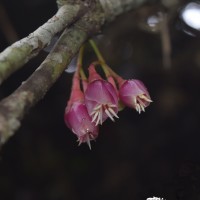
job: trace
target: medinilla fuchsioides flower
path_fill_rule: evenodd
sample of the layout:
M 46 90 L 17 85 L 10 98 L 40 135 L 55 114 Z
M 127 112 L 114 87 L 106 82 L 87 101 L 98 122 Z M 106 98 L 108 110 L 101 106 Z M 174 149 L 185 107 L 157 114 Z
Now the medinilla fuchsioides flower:
M 146 88 L 142 82 L 139 80 L 134 79 L 130 80 L 126 80 L 120 81 L 119 95 L 120 99 L 125 106 L 131 107 L 135 109 L 140 113 L 142 112 L 140 111 L 145 111 L 145 109 L 152 101 L 148 92 Z
M 86 90 L 84 94 L 85 96 L 85 103 L 89 114 L 92 118 L 92 122 L 95 122 L 96 125 L 101 124 L 109 117 L 112 121 L 114 121 L 114 117 L 118 118 L 117 114 L 118 112 L 118 96 L 115 89 L 112 84 L 107 81 L 102 79 L 100 75 L 96 73 L 95 67 L 92 63 L 89 68 L 89 82 Z
M 97 127 L 93 121 L 92 123 L 92 119 L 89 115 L 86 106 L 84 102 L 84 97 L 83 93 L 80 88 L 80 80 L 79 73 L 78 68 L 74 75 L 73 80 L 71 95 L 66 107 L 64 116 L 64 120 L 66 124 L 78 138 L 79 145 L 86 142 L 91 150 L 91 146 L 90 141 L 96 139 L 98 135 L 98 125 Z
M 120 101 L 126 106 L 136 109 L 137 112 L 141 113 L 141 111 L 145 112 L 145 109 L 152 101 L 149 94 L 147 89 L 143 83 L 142 81 L 136 79 L 126 80 L 124 79 L 115 72 L 108 66 L 107 67 L 107 68 L 111 74 L 118 84 L 118 88 L 119 88 L 118 92 Z
M 86 142 L 88 145 L 91 150 L 91 148 L 90 141 L 96 139 L 98 135 L 98 126 L 95 126 L 95 124 L 92 120 L 87 111 L 87 109 L 84 103 L 80 101 L 75 101 L 77 102 L 73 102 L 70 106 L 66 108 L 64 118 L 66 124 L 78 138 L 78 140 L 79 144 L 84 143 Z

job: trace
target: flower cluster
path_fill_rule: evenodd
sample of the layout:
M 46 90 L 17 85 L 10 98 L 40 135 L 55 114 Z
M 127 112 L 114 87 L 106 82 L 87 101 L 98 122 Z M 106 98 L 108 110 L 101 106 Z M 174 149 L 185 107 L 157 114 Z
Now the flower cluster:
M 78 65 L 77 69 L 74 75 L 73 80 L 71 95 L 66 107 L 65 111 L 64 118 L 66 124 L 78 138 L 79 145 L 82 143 L 87 143 L 90 149 L 91 147 L 90 141 L 96 139 L 98 135 L 99 127 L 105 120 L 109 118 L 113 121 L 115 121 L 115 118 L 119 118 L 118 115 L 120 104 L 134 109 L 140 113 L 145 110 L 145 109 L 152 101 L 148 92 L 146 88 L 142 82 L 136 79 L 126 80 L 123 79 L 104 63 L 102 67 L 106 75 L 106 79 L 103 79 L 97 72 L 95 68 L 98 64 L 93 63 L 88 67 L 89 73 L 89 77 L 81 76 L 82 79 L 80 81 L 80 75 L 81 67 Z

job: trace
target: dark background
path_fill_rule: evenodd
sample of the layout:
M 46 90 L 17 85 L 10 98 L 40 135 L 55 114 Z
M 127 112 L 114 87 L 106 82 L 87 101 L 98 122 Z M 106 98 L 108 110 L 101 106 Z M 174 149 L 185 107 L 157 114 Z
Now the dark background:
M 130 109 L 126 109 L 119 114 L 120 119 L 114 123 L 108 120 L 100 128 L 100 133 L 96 142 L 92 142 L 92 151 L 85 145 L 77 146 L 76 138 L 64 124 L 63 115 L 70 90 L 72 74 L 64 73 L 44 98 L 26 115 L 21 127 L 17 132 L 2 149 L 0 155 L 0 200 L 74 200 L 85 199 L 89 200 L 126 199 L 145 200 L 149 197 L 161 197 L 168 200 L 196 200 L 200 199 L 200 106 L 200 40 L 198 31 L 194 31 L 192 36 L 183 32 L 187 27 L 183 26 L 179 17 L 180 11 L 187 2 L 181 1 L 169 16 L 169 27 L 172 49 L 172 65 L 167 70 L 162 63 L 162 46 L 160 33 L 147 28 L 144 19 L 150 15 L 155 14 L 159 11 L 169 11 L 161 5 L 149 5 L 121 16 L 114 22 L 106 26 L 101 34 L 96 39 L 103 54 L 109 65 L 125 78 L 137 78 L 142 80 L 147 87 L 154 102 L 147 108 L 145 113 L 139 114 Z M 23 38 L 40 26 L 56 12 L 57 8 L 54 0 L 27 1 L 23 0 L 5 0 L 0 2 L 4 9 L 18 38 Z M 0 99 L 4 98 L 19 86 L 40 64 L 48 53 L 43 51 L 35 58 L 26 64 L 24 68 L 12 75 L 0 88 Z M 8 36 L 0 25 L 0 47 L 1 51 L 13 41 L 5 36 Z M 86 63 L 93 61 L 95 57 L 93 52 L 88 48 L 84 58 Z M 5 20 L 0 13 L 1 22 Z

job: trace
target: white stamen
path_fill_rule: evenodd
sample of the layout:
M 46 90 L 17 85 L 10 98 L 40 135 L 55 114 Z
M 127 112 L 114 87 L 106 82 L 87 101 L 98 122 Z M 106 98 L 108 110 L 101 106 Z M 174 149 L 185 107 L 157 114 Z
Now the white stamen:
M 95 113 L 92 119 L 92 123 L 93 122 L 95 121 L 97 117 L 99 112 L 97 111 L 95 111 Z
M 143 112 L 145 112 L 145 109 L 143 105 L 141 103 L 140 106 Z
M 102 120 L 103 116 L 102 118 L 103 113 L 102 108 L 101 106 L 100 111 L 100 116 L 101 126 L 103 122 L 103 118 Z
M 97 126 L 99 124 L 100 120 L 100 111 L 98 111 L 98 115 L 95 126 Z
M 95 110 L 99 110 L 102 106 L 101 104 L 97 106 L 93 109 Z
M 97 123 L 94 125 L 98 126 L 96 125 L 101 124 L 102 126 L 103 120 L 103 112 L 105 112 L 109 118 L 113 121 L 115 121 L 113 117 L 119 118 L 116 113 L 112 108 L 116 107 L 116 105 L 112 105 L 114 104 L 110 105 L 100 105 L 96 106 L 90 115 L 92 116 L 92 122 L 93 122 Z
M 145 106 L 144 100 L 142 100 L 139 96 L 137 99 L 138 103 L 144 106 Z
M 91 133 L 90 135 L 91 139 L 94 139 L 94 137 Z
M 77 141 L 78 142 L 78 146 L 80 146 L 82 142 L 81 142 L 79 138 Z
M 134 98 L 134 103 L 137 107 L 137 100 L 138 99 Z
M 109 110 L 112 115 L 113 113 L 113 116 L 116 116 L 114 117 L 119 118 L 113 109 L 109 107 L 108 110 Z
M 136 109 L 140 115 L 141 112 L 141 109 L 139 104 L 136 104 Z
M 142 95 L 138 96 L 142 99 L 146 100 L 148 102 L 154 102 L 152 100 L 148 98 L 144 95 Z
M 89 135 L 85 136 L 87 137 L 86 140 L 87 145 L 88 144 L 90 151 L 91 149 L 91 145 Z
M 96 113 L 96 109 L 95 111 L 94 109 L 90 115 L 91 116 L 95 114 Z
M 113 105 L 109 105 L 109 107 L 118 107 L 116 105 L 112 104 Z
M 106 109 L 105 108 L 105 112 L 112 121 L 114 121 L 114 120 L 112 116 L 108 110 Z

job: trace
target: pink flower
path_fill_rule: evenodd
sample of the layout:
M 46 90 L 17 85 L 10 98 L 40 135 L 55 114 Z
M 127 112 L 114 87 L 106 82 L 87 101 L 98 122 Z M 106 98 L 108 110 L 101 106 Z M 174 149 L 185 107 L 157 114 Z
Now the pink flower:
M 96 72 L 95 67 L 92 63 L 89 68 L 89 82 L 86 89 L 84 94 L 85 96 L 85 103 L 89 114 L 92 118 L 92 122 L 96 122 L 96 125 L 101 124 L 109 117 L 112 121 L 114 121 L 114 117 L 118 118 L 117 114 L 118 112 L 118 96 L 116 91 L 112 84 L 107 81 L 103 80 L 100 75 Z
M 148 92 L 146 88 L 142 82 L 138 80 L 134 79 L 130 80 L 127 80 L 125 81 L 120 85 L 119 94 L 120 99 L 125 106 L 131 107 L 135 109 L 140 113 L 142 112 L 140 111 L 145 111 L 145 109 L 152 101 Z
M 65 109 L 64 120 L 66 124 L 78 138 L 79 145 L 82 143 L 86 142 L 88 145 L 91 150 L 91 148 L 90 141 L 96 139 L 98 135 L 98 127 L 93 123 L 91 118 L 88 113 L 87 109 L 84 103 L 84 95 L 80 87 L 80 75 L 79 77 L 80 66 L 78 66 L 76 71 L 73 77 L 72 88 L 70 98 Z
M 95 122 L 97 126 L 97 124 L 102 124 L 108 117 L 113 121 L 114 121 L 114 117 L 118 118 L 117 114 L 118 112 L 118 97 L 116 92 L 112 84 L 104 80 L 98 79 L 100 80 L 95 80 L 89 83 L 85 92 L 85 103 L 89 114 L 92 118 L 92 122 Z
M 64 118 L 66 124 L 78 138 L 79 145 L 82 143 L 86 142 L 88 145 L 91 150 L 91 148 L 90 141 L 96 139 L 98 135 L 98 126 L 95 126 L 95 123 L 93 123 L 91 118 L 89 115 L 86 107 L 85 104 L 80 101 L 75 101 L 77 102 L 70 103 L 69 106 L 67 106 L 65 111 Z

